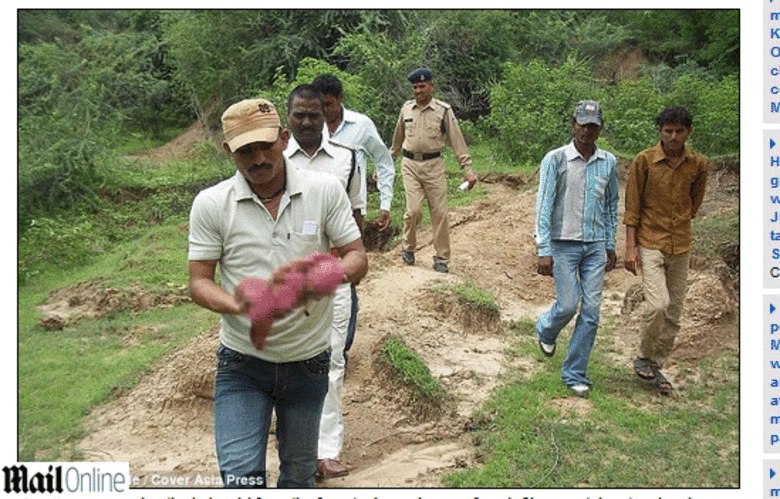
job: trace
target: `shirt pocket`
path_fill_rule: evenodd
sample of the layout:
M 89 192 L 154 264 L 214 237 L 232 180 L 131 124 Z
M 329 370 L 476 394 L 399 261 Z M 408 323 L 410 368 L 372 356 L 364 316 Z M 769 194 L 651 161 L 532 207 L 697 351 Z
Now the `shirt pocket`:
M 406 138 L 413 138 L 414 136 L 416 125 L 416 121 L 411 117 L 404 117 L 404 130 Z
M 300 256 L 304 256 L 316 252 L 323 251 L 321 240 L 319 234 L 313 234 L 291 233 L 290 236 L 290 240 L 292 247 L 292 252 Z
M 431 115 L 426 117 L 425 130 L 425 134 L 426 138 L 435 140 L 440 138 L 442 134 L 441 127 L 442 122 L 442 118 L 435 114 L 431 113 Z

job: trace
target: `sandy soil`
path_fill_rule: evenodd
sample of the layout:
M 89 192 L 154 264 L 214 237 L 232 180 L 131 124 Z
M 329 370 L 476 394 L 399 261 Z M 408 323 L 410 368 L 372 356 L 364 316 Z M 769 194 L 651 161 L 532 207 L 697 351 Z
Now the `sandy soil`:
M 485 199 L 451 213 L 452 262 L 450 275 L 437 274 L 431 267 L 433 252 L 428 228 L 421 231 L 416 266 L 406 267 L 399 259 L 397 246 L 386 253 L 370 252 L 370 273 L 359 287 L 361 308 L 357 338 L 351 353 L 344 394 L 346 436 L 342 459 L 351 467 L 351 475 L 321 484 L 330 487 L 437 487 L 440 474 L 475 463 L 469 428 L 472 414 L 508 369 L 529 375 L 545 365 L 535 358 L 506 358 L 506 326 L 522 318 L 532 319 L 554 299 L 552 280 L 536 275 L 533 235 L 535 190 L 521 181 L 495 178 Z M 203 333 L 163 361 L 132 390 L 120 398 L 96 409 L 87 419 L 87 435 L 77 447 L 88 460 L 128 461 L 137 486 L 213 486 L 218 474 L 213 440 L 212 391 L 217 328 Z M 737 300 L 735 283 L 722 280 L 723 262 L 700 262 L 692 268 L 684 322 L 668 373 L 671 379 L 703 357 L 738 348 Z M 433 415 L 421 410 L 385 375 L 379 365 L 377 350 L 388 334 L 398 334 L 419 353 L 445 387 L 453 404 Z M 636 332 L 626 318 L 640 296 L 635 292 L 640 279 L 619 268 L 606 276 L 603 315 L 614 321 L 611 355 L 627 366 L 635 352 Z M 500 319 L 465 317 L 454 298 L 432 293 L 431 288 L 437 280 L 456 281 L 469 278 L 496 296 L 500 306 Z M 726 172 L 712 181 L 702 213 L 738 204 L 738 174 Z M 567 409 L 588 412 L 588 400 L 562 399 L 553 402 Z M 277 465 L 272 438 L 269 453 L 269 482 L 274 485 Z M 720 341 L 711 343 L 702 331 L 718 330 Z M 619 234 L 618 255 L 623 256 L 623 233 Z M 59 301 L 68 298 L 64 289 Z M 54 298 L 48 306 L 57 307 Z

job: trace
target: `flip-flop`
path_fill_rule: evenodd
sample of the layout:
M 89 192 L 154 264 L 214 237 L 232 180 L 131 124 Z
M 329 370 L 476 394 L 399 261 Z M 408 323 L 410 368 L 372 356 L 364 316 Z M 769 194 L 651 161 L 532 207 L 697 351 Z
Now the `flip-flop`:
M 654 380 L 658 369 L 658 365 L 652 360 L 647 358 L 636 358 L 634 361 L 634 370 L 637 375 L 644 380 Z

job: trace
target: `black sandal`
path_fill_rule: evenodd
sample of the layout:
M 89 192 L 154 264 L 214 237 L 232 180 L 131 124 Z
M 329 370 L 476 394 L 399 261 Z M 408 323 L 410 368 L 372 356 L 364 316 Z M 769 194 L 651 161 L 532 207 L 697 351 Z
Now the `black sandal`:
M 634 370 L 637 375 L 644 380 L 650 381 L 655 380 L 659 367 L 652 359 L 644 358 L 636 358 L 634 361 Z
M 671 393 L 672 389 L 672 384 L 666 379 L 657 366 L 653 367 L 654 375 L 653 384 L 658 390 L 661 395 L 667 396 Z

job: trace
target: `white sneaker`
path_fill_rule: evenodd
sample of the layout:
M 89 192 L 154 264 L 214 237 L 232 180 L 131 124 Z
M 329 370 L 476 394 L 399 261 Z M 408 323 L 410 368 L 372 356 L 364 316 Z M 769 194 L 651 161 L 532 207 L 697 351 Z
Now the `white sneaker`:
M 579 397 L 586 397 L 592 388 L 588 385 L 584 384 L 576 384 L 569 387 L 573 394 Z
M 555 344 L 548 344 L 543 342 L 537 333 L 537 340 L 540 348 L 545 356 L 551 357 L 555 354 L 556 346 Z

